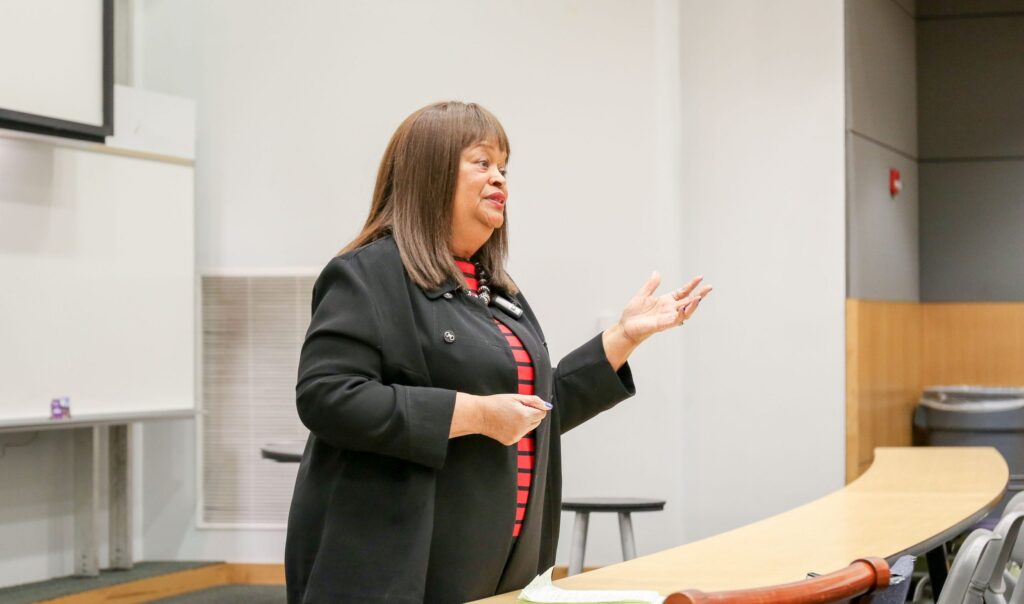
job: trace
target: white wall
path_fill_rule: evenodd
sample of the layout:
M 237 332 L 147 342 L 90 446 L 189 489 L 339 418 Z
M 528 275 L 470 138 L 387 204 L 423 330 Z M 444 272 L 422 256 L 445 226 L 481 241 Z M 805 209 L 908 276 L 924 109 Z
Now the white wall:
M 719 1 L 682 1 L 681 55 L 682 59 L 683 221 L 681 232 L 684 272 L 703 271 L 717 287 L 698 321 L 684 327 L 682 381 L 684 458 L 678 460 L 686 503 L 684 522 L 688 537 L 706 536 L 795 506 L 842 486 L 844 454 L 844 155 L 843 8 L 841 0 Z
M 197 256 L 202 268 L 240 270 L 321 266 L 355 232 L 365 215 L 377 161 L 392 130 L 408 112 L 434 99 L 459 98 L 479 101 L 498 113 L 512 138 L 511 185 L 512 270 L 543 321 L 555 356 L 597 332 L 599 317 L 616 312 L 655 266 L 674 284 L 700 270 L 717 288 L 694 322 L 648 343 L 633 358 L 639 396 L 565 437 L 566 495 L 625 494 L 666 498 L 666 511 L 635 517 L 639 554 L 649 553 L 792 507 L 841 485 L 843 464 L 843 12 L 840 0 L 778 0 L 769 6 L 756 0 L 566 0 L 509 5 L 495 2 L 311 2 L 299 6 L 235 1 L 147 0 L 137 5 L 137 85 L 197 99 Z M 280 561 L 284 531 L 197 530 L 195 438 L 191 422 L 169 422 L 144 428 L 142 558 Z M 588 565 L 618 561 L 617 531 L 611 517 L 592 522 Z M 560 563 L 567 559 L 571 517 L 564 515 Z

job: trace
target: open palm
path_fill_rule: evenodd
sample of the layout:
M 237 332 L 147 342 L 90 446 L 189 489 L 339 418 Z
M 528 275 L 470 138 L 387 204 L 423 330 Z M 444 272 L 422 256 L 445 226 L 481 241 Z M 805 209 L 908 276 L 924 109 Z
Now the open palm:
M 631 299 L 624 309 L 620 319 L 620 323 L 626 336 L 635 343 L 638 344 L 653 334 L 681 324 L 693 315 L 703 298 L 709 294 L 712 288 L 708 286 L 702 287 L 698 293 L 692 294 L 703 279 L 699 275 L 684 286 L 669 293 L 658 296 L 653 295 L 662 281 L 660 274 L 655 270 L 649 279 Z

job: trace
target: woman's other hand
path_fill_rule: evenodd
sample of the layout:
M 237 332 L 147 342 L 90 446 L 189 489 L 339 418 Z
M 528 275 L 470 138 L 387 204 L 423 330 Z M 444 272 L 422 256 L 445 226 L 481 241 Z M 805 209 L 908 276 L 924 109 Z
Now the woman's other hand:
M 470 434 L 483 434 L 505 445 L 510 445 L 517 442 L 541 423 L 551 408 L 551 404 L 535 396 L 515 394 L 502 394 L 487 396 L 477 396 L 459 392 L 456 396 L 456 403 L 450 437 L 455 437 Z
M 623 311 L 618 323 L 604 332 L 603 339 L 606 354 L 611 365 L 618 370 L 637 346 L 653 334 L 682 324 L 695 313 L 700 303 L 713 289 L 709 286 L 704 286 L 696 294 L 692 293 L 702 281 L 702 277 L 698 276 L 685 285 L 669 293 L 655 297 L 655 292 L 660 284 L 661 278 L 658 272 L 654 271 L 648 280 L 629 301 Z

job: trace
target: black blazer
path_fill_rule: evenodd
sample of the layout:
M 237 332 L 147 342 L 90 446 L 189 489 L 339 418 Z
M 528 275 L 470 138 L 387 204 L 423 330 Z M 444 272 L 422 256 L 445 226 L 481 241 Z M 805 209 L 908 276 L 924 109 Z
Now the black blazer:
M 386 237 L 330 261 L 314 285 L 311 322 L 300 356 L 296 402 L 301 420 L 311 431 L 298 472 L 288 523 L 285 558 L 288 602 L 457 603 L 519 588 L 554 563 L 559 527 L 561 490 L 560 435 L 633 394 L 634 389 L 628 364 L 615 373 L 605 357 L 600 334 L 565 357 L 553 371 L 542 330 L 523 296 L 508 296 L 525 310 L 518 320 L 463 293 L 453 281 L 426 292 L 409 280 L 393 238 Z M 456 391 L 484 395 L 517 392 L 517 373 L 510 349 L 492 320 L 499 317 L 523 342 L 535 364 L 535 393 L 555 406 L 536 431 L 536 463 L 529 501 L 520 537 L 511 539 L 516 507 L 517 449 L 478 434 L 448 440 Z

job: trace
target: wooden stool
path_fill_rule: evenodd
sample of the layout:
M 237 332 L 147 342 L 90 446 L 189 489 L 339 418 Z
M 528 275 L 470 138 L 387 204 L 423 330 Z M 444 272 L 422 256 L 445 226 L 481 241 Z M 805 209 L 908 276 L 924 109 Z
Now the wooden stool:
M 575 512 L 573 540 L 570 552 L 568 575 L 582 573 L 590 512 L 618 512 L 621 544 L 624 560 L 630 560 L 636 557 L 635 544 L 631 519 L 631 512 L 662 511 L 666 501 L 649 499 L 629 498 L 575 498 L 562 501 L 562 510 Z

